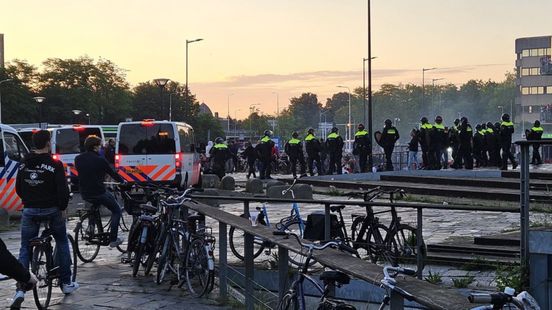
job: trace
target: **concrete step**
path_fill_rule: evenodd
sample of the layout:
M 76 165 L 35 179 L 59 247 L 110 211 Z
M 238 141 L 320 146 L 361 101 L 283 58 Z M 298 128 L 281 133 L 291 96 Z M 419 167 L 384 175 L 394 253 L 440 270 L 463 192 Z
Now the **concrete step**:
M 401 175 L 381 175 L 381 180 L 385 181 L 419 183 L 427 184 L 448 185 L 458 186 L 479 187 L 486 187 L 499 188 L 520 190 L 520 182 L 518 179 L 508 178 L 463 178 L 445 177 L 423 176 Z M 530 190 L 540 190 L 545 191 L 552 188 L 552 181 L 535 179 L 530 181 Z

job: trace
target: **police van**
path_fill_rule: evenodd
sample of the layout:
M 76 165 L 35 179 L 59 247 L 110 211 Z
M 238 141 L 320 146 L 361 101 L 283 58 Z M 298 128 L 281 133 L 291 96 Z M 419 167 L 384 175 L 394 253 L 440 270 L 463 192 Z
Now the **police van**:
M 6 210 L 10 216 L 23 208 L 22 202 L 16 193 L 15 186 L 16 178 L 19 166 L 22 161 L 28 153 L 28 149 L 27 148 L 15 129 L 9 126 L 0 124 L 0 154 L 2 154 L 0 161 L 0 208 Z
M 32 135 L 37 131 L 41 129 L 38 128 L 18 128 L 17 131 L 18 134 L 21 138 L 29 150 L 33 149 L 32 139 Z
M 183 188 L 198 184 L 200 180 L 200 162 L 199 155 L 196 151 L 193 128 L 188 124 L 181 122 L 146 120 L 142 121 L 124 122 L 119 124 L 117 134 L 116 145 L 115 166 L 120 176 L 127 181 L 140 183 L 155 182 L 169 184 Z
M 66 125 L 56 128 L 47 129 L 51 132 L 51 137 L 52 157 L 56 160 L 60 160 L 63 164 L 67 175 L 73 184 L 77 184 L 78 176 L 77 170 L 74 166 L 75 157 L 84 151 L 84 141 L 89 136 L 94 135 L 102 139 L 102 145 L 104 140 L 103 130 L 102 130 L 101 126 L 91 125 L 75 125 Z

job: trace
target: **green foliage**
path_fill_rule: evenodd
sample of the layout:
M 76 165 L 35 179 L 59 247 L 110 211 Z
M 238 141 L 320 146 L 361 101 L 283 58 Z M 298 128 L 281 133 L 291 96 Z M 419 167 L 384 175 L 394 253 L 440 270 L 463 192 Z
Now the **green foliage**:
M 523 291 L 527 281 L 528 281 L 528 274 L 526 270 L 519 265 L 498 265 L 497 267 L 496 276 L 495 280 L 499 291 L 503 291 L 505 287 L 510 287 L 514 288 L 518 292 Z
M 438 284 L 442 283 L 442 274 L 438 272 L 432 273 L 430 269 L 428 276 L 423 279 L 427 281 L 428 282 L 434 284 Z
M 470 284 L 474 282 L 475 278 L 474 276 L 470 275 L 466 275 L 465 277 L 461 277 L 455 278 L 452 279 L 453 283 L 453 286 L 456 288 L 467 288 Z
M 468 271 L 475 271 L 492 270 L 495 268 L 494 264 L 480 257 L 475 257 L 475 259 L 462 265 L 461 269 Z

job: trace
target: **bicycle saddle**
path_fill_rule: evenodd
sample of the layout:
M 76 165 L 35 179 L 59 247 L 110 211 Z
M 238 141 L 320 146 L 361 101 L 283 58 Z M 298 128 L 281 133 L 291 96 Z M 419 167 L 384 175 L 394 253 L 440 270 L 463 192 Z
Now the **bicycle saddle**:
M 158 209 L 155 206 L 147 204 L 140 204 L 139 206 L 141 210 L 142 210 L 149 213 L 156 213 Z
M 192 215 L 187 217 L 188 221 L 201 221 L 205 220 L 205 216 L 202 214 L 198 214 L 196 215 Z
M 338 205 L 336 206 L 330 206 L 330 208 L 331 212 L 335 212 L 339 210 L 341 210 L 345 208 L 345 205 Z
M 325 282 L 335 282 L 339 284 L 349 284 L 350 281 L 350 277 L 346 274 L 342 272 L 338 271 L 324 271 L 320 276 L 320 280 L 321 280 Z

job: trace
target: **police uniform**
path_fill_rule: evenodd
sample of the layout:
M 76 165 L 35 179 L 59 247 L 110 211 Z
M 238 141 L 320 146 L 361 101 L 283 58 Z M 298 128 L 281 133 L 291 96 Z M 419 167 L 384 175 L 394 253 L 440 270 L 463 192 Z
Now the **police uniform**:
M 382 131 L 381 140 L 381 144 L 383 145 L 386 161 L 386 171 L 393 171 L 392 155 L 396 141 L 400 138 L 398 130 L 395 127 L 390 125 L 386 125 Z
M 441 123 L 436 123 L 432 125 L 429 154 L 430 158 L 429 160 L 431 169 L 439 170 L 441 167 L 440 161 L 441 162 L 442 153 L 443 149 L 446 144 L 447 135 L 445 131 L 445 126 Z
M 530 132 L 529 137 L 526 138 L 529 140 L 541 140 L 542 138 L 543 133 L 544 129 L 540 126 L 540 122 L 538 123 L 537 123 L 531 128 Z M 533 144 L 533 150 L 531 163 L 537 165 L 542 164 L 542 159 L 539 151 L 540 147 L 540 144 Z
M 433 126 L 428 123 L 422 123 L 420 127 L 420 134 L 419 136 L 422 153 L 423 169 L 430 169 L 434 163 L 433 157 L 430 153 L 431 133 Z
M 337 174 L 342 174 L 342 165 L 341 167 L 342 159 L 342 155 L 344 143 L 342 137 L 336 132 L 331 132 L 327 137 L 326 143 L 329 154 L 330 159 L 329 164 L 329 168 L 328 172 L 331 176 L 335 170 Z
M 319 140 L 310 132 L 305 138 L 305 142 L 307 155 L 307 162 L 310 176 L 314 176 L 313 166 L 316 161 L 316 167 L 319 175 L 323 175 L 322 171 L 320 155 L 321 147 Z
M 512 136 L 514 132 L 514 124 L 510 121 L 501 121 L 500 138 L 502 153 L 502 163 L 501 170 L 507 170 L 508 159 L 512 164 L 514 170 L 517 166 L 517 163 L 514 157 L 511 153 Z
M 473 169 L 472 146 L 473 134 L 473 130 L 470 124 L 466 121 L 460 125 L 459 130 L 459 141 L 460 143 L 458 156 L 459 160 L 457 168 L 461 168 L 463 166 L 467 169 Z
M 228 146 L 224 143 L 216 143 L 210 150 L 210 157 L 213 162 L 212 169 L 214 174 L 216 174 L 221 180 L 225 175 L 225 166 L 226 162 L 231 156 Z
M 271 168 L 272 154 L 272 150 L 275 144 L 268 135 L 264 135 L 261 139 L 259 144 L 256 146 L 259 156 L 261 166 L 260 169 L 260 179 L 271 179 Z
M 306 175 L 306 167 L 303 151 L 303 146 L 301 140 L 297 138 L 292 137 L 285 145 L 284 149 L 289 158 L 291 166 L 291 169 L 293 177 L 296 177 L 297 165 L 298 161 L 300 165 L 300 175 L 302 176 Z
M 353 145 L 353 154 L 359 156 L 359 162 L 360 172 L 366 172 L 366 168 L 368 156 L 371 152 L 371 146 L 369 138 L 369 132 L 364 129 L 359 130 L 355 133 L 355 137 Z

